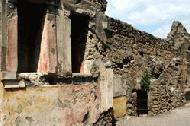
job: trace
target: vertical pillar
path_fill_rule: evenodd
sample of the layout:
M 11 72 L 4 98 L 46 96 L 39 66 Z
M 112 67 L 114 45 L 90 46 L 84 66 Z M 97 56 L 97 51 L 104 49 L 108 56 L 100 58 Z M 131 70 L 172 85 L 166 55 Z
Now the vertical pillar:
M 56 18 L 57 34 L 57 41 L 58 61 L 58 65 L 57 70 L 58 74 L 63 75 L 68 75 L 72 73 L 71 66 L 71 21 L 69 17 L 70 13 L 65 11 L 62 3 L 61 6 L 58 11 L 58 14 Z
M 2 41 L 2 71 L 6 71 L 3 73 L 5 73 L 3 77 L 5 79 L 15 79 L 16 77 L 17 67 L 18 63 L 17 48 L 17 39 L 18 35 L 17 30 L 18 18 L 16 5 L 15 0 L 9 0 L 8 2 L 5 0 L 3 0 L 2 3 L 3 12 L 2 13 L 2 17 L 3 21 L 2 22 L 3 26 L 2 30 L 3 34 Z
M 49 12 L 47 16 L 48 20 L 47 18 L 48 22 L 48 32 L 49 40 L 48 38 L 49 50 L 49 71 L 47 72 L 52 73 L 56 73 L 57 63 L 57 49 L 56 34 L 56 15 L 54 14 L 49 14 Z
M 1 0 L 0 3 L 0 73 L 2 70 L 2 7 L 3 1 Z M 4 90 L 3 89 L 3 85 L 4 84 L 0 83 L 0 126 L 4 125 L 3 124 L 3 106 L 2 108 L 3 104 L 3 98 L 4 94 L 3 96 Z M 0 81 L 2 79 L 0 76 Z
M 187 49 L 186 54 L 187 68 L 187 87 L 190 88 L 190 49 Z M 186 46 L 190 48 L 190 45 Z
M 127 102 L 126 91 L 127 90 L 126 85 L 126 80 L 123 79 L 122 76 L 119 76 L 115 75 L 113 81 L 113 104 L 114 116 L 118 118 L 124 117 L 126 115 L 127 105 L 126 107 Z
M 100 85 L 101 101 L 101 112 L 107 111 L 109 109 L 113 107 L 113 69 L 112 69 L 109 67 L 105 67 L 104 64 L 100 64 Z
M 57 61 L 57 52 L 56 35 L 56 30 L 55 17 L 56 17 L 54 13 L 50 13 L 48 12 L 45 17 L 45 21 L 43 30 L 42 35 L 42 40 L 41 44 L 40 55 L 38 65 L 38 69 L 37 71 L 41 73 L 56 73 Z
M 17 26 L 18 16 L 16 15 L 8 19 L 7 24 L 7 30 L 8 36 L 7 41 L 6 62 L 6 71 L 8 72 L 12 72 L 16 73 L 17 71 L 17 35 L 18 37 L 17 32 Z
M 3 31 L 2 26 L 2 5 L 3 1 L 1 1 L 0 4 L 0 73 L 2 70 L 2 29 Z

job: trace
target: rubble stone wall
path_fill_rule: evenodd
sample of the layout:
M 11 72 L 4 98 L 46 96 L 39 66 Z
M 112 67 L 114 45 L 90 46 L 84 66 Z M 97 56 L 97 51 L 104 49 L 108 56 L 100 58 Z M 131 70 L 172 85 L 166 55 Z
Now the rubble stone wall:
M 61 0 L 64 4 L 65 8 L 70 10 L 77 11 L 79 12 L 84 11 L 88 13 L 89 12 L 105 12 L 107 3 L 106 0 Z
M 157 38 L 152 35 L 142 31 L 137 30 L 130 25 L 114 19 L 108 17 L 108 26 L 105 30 L 107 36 L 107 40 L 104 44 L 104 50 L 101 54 L 104 60 L 111 60 L 115 78 L 114 87 L 114 97 L 116 98 L 126 96 L 127 100 L 127 115 L 136 115 L 136 94 L 135 90 L 140 90 L 141 88 L 140 81 L 143 75 L 143 72 L 147 71 L 150 75 L 150 79 L 151 83 L 150 85 L 148 94 L 149 98 L 148 97 L 149 114 L 153 115 L 164 112 L 184 104 L 184 90 L 187 84 L 187 53 L 187 46 L 189 42 L 189 35 L 183 26 L 178 22 L 174 22 L 170 35 L 167 39 L 163 39 Z

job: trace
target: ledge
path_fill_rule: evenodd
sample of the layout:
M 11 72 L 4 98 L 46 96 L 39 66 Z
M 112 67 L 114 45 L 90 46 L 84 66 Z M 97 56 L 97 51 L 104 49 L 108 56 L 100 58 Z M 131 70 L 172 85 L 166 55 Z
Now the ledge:
M 21 88 L 25 88 L 26 86 L 26 81 L 22 80 L 13 79 L 9 80 L 7 79 L 2 81 L 5 89 L 10 89 Z
M 91 83 L 97 82 L 99 75 L 84 74 L 76 73 L 72 73 L 72 75 L 68 76 L 60 76 L 56 74 L 36 73 L 20 73 L 18 74 L 13 76 L 13 79 L 12 76 L 7 77 L 3 78 L 2 79 L 3 84 L 5 89 L 18 88 L 24 88 L 33 86 L 46 85 L 58 85 L 71 84 L 78 85 L 88 83 L 88 82 Z
M 76 73 L 72 73 L 72 75 L 70 76 L 61 76 L 53 74 L 48 74 L 47 76 L 43 76 L 43 80 L 44 78 L 45 82 L 49 82 L 51 84 L 59 83 L 72 84 L 80 84 L 88 82 L 97 82 L 99 76 L 97 75 L 98 76 L 94 76 L 90 74 L 84 74 Z

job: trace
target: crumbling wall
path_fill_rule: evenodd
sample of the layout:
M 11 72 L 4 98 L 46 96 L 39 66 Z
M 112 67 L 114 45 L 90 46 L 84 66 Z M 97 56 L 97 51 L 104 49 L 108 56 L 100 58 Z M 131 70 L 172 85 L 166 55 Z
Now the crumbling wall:
M 188 84 L 186 83 L 187 77 L 187 56 L 188 56 L 186 52 L 187 48 L 185 48 L 188 42 L 188 34 L 184 28 L 172 27 L 172 31 L 177 28 L 178 31 L 182 30 L 184 31 L 177 36 L 171 35 L 173 37 L 167 39 L 163 39 L 157 38 L 152 35 L 142 31 L 137 30 L 130 25 L 114 19 L 108 17 L 108 26 L 105 30 L 107 38 L 107 40 L 104 44 L 104 50 L 99 54 L 103 55 L 103 60 L 111 60 L 115 78 L 114 87 L 114 98 L 116 102 L 120 98 L 125 97 L 121 103 L 120 99 L 118 104 L 122 104 L 126 102 L 127 113 L 120 113 L 120 116 L 124 116 L 125 114 L 132 115 L 137 115 L 136 110 L 136 94 L 135 90 L 139 90 L 142 88 L 140 82 L 144 72 L 147 71 L 150 75 L 150 80 L 151 82 L 149 90 L 149 99 L 148 103 L 149 109 L 149 114 L 152 115 L 164 112 L 174 108 L 181 105 L 185 102 L 184 99 L 184 87 Z M 178 39 L 173 40 L 174 37 Z M 174 34 L 178 34 L 175 31 Z M 181 40 L 179 43 L 179 38 Z M 175 46 L 178 45 L 178 48 Z M 117 110 L 117 106 L 115 109 Z
M 8 90 L 4 91 L 3 100 L 3 125 L 19 125 L 28 126 L 45 125 L 50 126 L 55 125 L 59 126 L 60 125 L 66 126 L 70 125 L 70 126 L 74 125 L 89 124 L 95 123 L 98 118 L 99 113 L 100 101 L 100 94 L 99 87 L 95 84 L 86 83 L 82 85 L 73 85 L 51 86 L 44 86 L 27 88 L 22 90 Z
M 153 114 L 154 115 L 156 114 L 165 112 L 170 110 L 176 107 L 178 107 L 184 104 L 185 103 L 184 96 L 184 90 L 186 85 L 187 85 L 186 81 L 187 79 L 187 75 L 186 71 L 187 67 L 184 61 L 180 60 L 182 59 L 173 58 L 171 61 L 171 63 L 167 65 L 163 73 L 158 80 L 152 80 L 152 82 L 150 86 L 149 97 L 149 110 L 150 110 L 149 114 Z
M 150 114 L 155 114 L 164 112 L 179 106 L 183 105 L 185 102 L 184 96 L 186 88 L 188 88 L 188 70 L 186 69 L 189 69 L 188 62 L 188 50 L 190 39 L 189 40 L 189 35 L 186 30 L 182 25 L 180 22 L 175 22 L 172 24 L 171 31 L 166 40 L 171 43 L 173 43 L 173 46 L 175 57 L 172 58 L 170 62 L 165 68 L 163 72 L 158 80 L 154 80 L 151 85 L 150 96 Z
M 105 12 L 106 8 L 107 2 L 106 0 L 62 0 L 64 4 L 65 7 L 70 10 L 80 11 L 84 11 L 89 12 L 89 11 L 94 12 L 92 11 L 97 12 Z
M 75 74 L 71 77 L 59 77 L 47 75 L 35 74 L 30 73 L 29 75 L 25 73 L 19 74 L 19 80 L 4 80 L 5 87 L 1 87 L 0 101 L 1 107 L 0 106 L 1 116 L 1 125 L 19 125 L 24 126 L 49 125 L 61 125 L 65 126 L 86 125 L 95 125 L 100 123 L 104 124 L 108 122 L 111 124 L 114 119 L 113 117 L 112 106 L 112 101 L 113 93 L 112 82 L 113 74 L 112 69 L 103 67 L 105 66 L 100 64 L 100 76 L 95 76 Z M 9 87 L 20 80 L 26 85 L 26 88 Z M 108 113 L 107 117 L 102 116 L 101 117 L 101 113 Z
M 4 13 L 4 19 L 10 19 L 12 22 L 12 17 L 7 16 L 7 13 L 15 17 L 12 23 L 5 20 L 4 24 L 12 24 L 4 28 L 4 37 L 10 41 L 4 40 L 6 45 L 5 52 L 9 52 L 10 56 L 5 55 L 3 61 L 9 64 L 13 64 L 13 67 L 8 70 L 6 74 L 1 74 L 1 78 L 2 84 L 0 98 L 0 116 L 2 125 L 19 125 L 23 126 L 38 125 L 63 125 L 67 126 L 82 125 L 98 125 L 99 123 L 104 124 L 108 122 L 112 125 L 113 113 L 111 110 L 113 105 L 113 72 L 109 65 L 101 64 L 102 62 L 97 58 L 101 56 L 96 49 L 97 44 L 99 40 L 94 29 L 97 23 L 101 24 L 99 27 L 102 27 L 101 20 L 97 22 L 97 15 L 104 14 L 106 7 L 106 1 L 104 0 L 91 1 L 85 0 L 65 0 L 58 4 L 42 1 L 39 2 L 46 4 L 47 10 L 45 15 L 44 29 L 41 36 L 43 40 L 41 46 L 40 55 L 38 67 L 43 70 L 33 71 L 39 73 L 19 73 L 22 72 L 32 72 L 30 71 L 18 71 L 17 68 L 18 67 L 17 60 L 19 53 L 25 54 L 27 52 L 22 52 L 21 48 L 18 54 L 17 49 L 17 35 L 18 29 L 17 25 L 18 21 L 17 9 L 17 4 L 13 3 L 16 1 L 9 1 L 10 6 L 6 10 Z M 87 40 L 86 48 L 84 50 L 84 60 L 81 66 L 82 72 L 75 74 L 71 72 L 71 53 L 70 55 L 71 45 L 70 47 L 72 36 L 71 25 L 72 21 L 71 16 L 74 13 L 83 16 L 89 17 L 89 23 L 86 29 L 87 34 L 86 38 L 82 38 Z M 104 113 L 109 113 L 108 118 L 104 117 Z M 39 4 L 38 1 L 31 0 L 32 3 Z M 46 66 L 47 66 L 53 69 L 47 71 Z M 10 57 L 14 54 L 14 61 Z M 8 3 L 3 3 L 5 8 Z M 11 32 L 12 33 L 7 33 L 7 29 Z M 65 72 L 69 72 L 68 74 L 63 73 Z M 13 33 L 11 31 L 14 27 Z M 5 69 L 7 67 L 4 63 Z
M 59 4 L 54 6 L 54 12 L 50 3 L 48 6 L 48 12 L 46 15 L 46 29 L 44 32 L 44 39 L 47 40 L 42 47 L 41 53 L 42 57 L 41 62 L 53 65 L 53 78 L 50 78 L 48 73 L 47 78 L 35 77 L 28 78 L 28 76 L 19 78 L 19 74 L 11 81 L 6 82 L 6 78 L 2 78 L 5 88 L 10 86 L 13 83 L 27 82 L 24 89 L 0 89 L 4 93 L 0 94 L 2 102 L 1 109 L 2 113 L 1 118 L 3 125 L 12 125 L 16 124 L 25 126 L 30 125 L 86 125 L 90 124 L 97 125 L 114 125 L 112 106 L 114 111 L 115 117 L 121 117 L 127 115 L 137 115 L 137 90 L 143 89 L 140 82 L 145 71 L 150 75 L 150 85 L 148 90 L 148 104 L 149 114 L 153 115 L 167 111 L 184 104 L 184 91 L 188 86 L 189 80 L 187 80 L 189 71 L 189 47 L 189 35 L 183 26 L 178 22 L 174 22 L 172 29 L 167 39 L 163 39 L 157 38 L 152 35 L 134 28 L 128 24 L 108 17 L 104 15 L 106 8 L 106 0 L 62 0 Z M 85 30 L 85 34 L 81 40 L 85 39 L 84 49 L 80 71 L 76 77 L 71 71 L 71 39 L 72 29 L 70 26 L 72 22 L 71 16 L 73 13 L 88 17 L 88 25 Z M 15 27 L 13 37 L 16 43 L 15 35 L 16 31 L 16 24 L 14 21 L 9 28 Z M 95 77 L 97 80 L 87 78 L 83 76 Z M 15 59 L 18 54 L 12 50 L 11 54 L 16 54 Z M 4 56 L 4 58 L 12 61 L 11 58 Z M 41 64 L 42 69 L 45 65 Z M 42 48 L 47 46 L 48 49 Z M 103 66 L 99 65 L 103 62 Z M 16 63 L 14 67 L 16 70 Z M 52 50 L 49 52 L 45 51 Z M 20 86 L 16 85 L 17 88 Z

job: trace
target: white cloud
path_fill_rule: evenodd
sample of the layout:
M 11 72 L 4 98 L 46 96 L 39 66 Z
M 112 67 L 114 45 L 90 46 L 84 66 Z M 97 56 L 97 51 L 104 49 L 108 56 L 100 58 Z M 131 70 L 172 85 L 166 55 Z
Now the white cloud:
M 157 37 L 166 38 L 168 33 L 170 32 L 170 27 L 172 26 L 168 25 L 162 25 L 162 26 L 155 29 L 152 33 L 153 34 Z
M 185 23 L 187 27 L 187 29 L 190 29 L 190 11 L 189 7 L 190 3 L 190 0 L 139 0 L 107 0 L 108 2 L 108 7 L 106 13 L 106 14 L 110 16 L 127 22 L 138 28 L 140 26 L 147 26 L 147 28 L 142 30 L 148 31 L 159 37 L 163 37 L 166 32 L 160 32 L 166 30 L 167 30 L 168 33 L 168 26 L 170 26 L 172 22 L 172 21 L 177 20 Z M 148 29 L 152 29 L 151 26 L 156 24 L 160 24 L 151 31 Z

